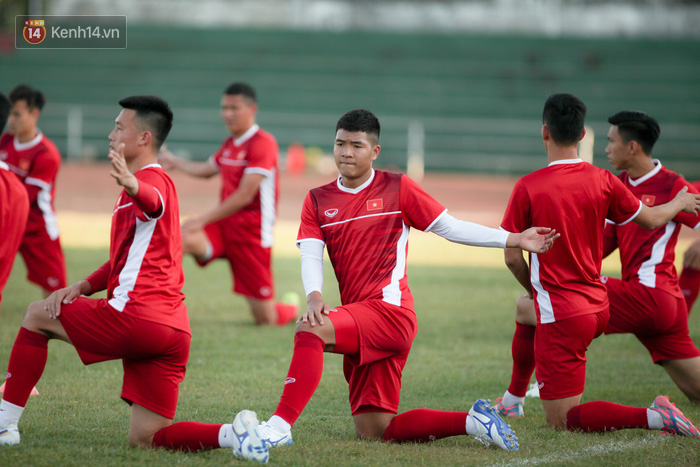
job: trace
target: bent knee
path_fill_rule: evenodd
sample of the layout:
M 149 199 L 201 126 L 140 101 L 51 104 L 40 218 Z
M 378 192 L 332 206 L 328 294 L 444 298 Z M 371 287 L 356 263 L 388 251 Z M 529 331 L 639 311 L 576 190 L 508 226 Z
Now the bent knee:
M 47 313 L 44 307 L 45 303 L 45 300 L 41 300 L 32 303 L 28 306 L 25 315 L 23 322 L 23 327 L 33 330 L 39 324 L 43 321 L 42 320 L 48 317 Z

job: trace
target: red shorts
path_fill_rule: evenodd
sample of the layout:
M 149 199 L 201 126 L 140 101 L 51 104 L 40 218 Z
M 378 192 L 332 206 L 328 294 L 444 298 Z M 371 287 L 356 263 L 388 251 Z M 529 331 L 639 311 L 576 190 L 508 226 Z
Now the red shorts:
M 540 391 L 540 398 L 544 400 L 554 400 L 574 396 L 583 393 L 585 384 L 586 354 L 587 348 L 593 339 L 601 335 L 607 326 L 609 314 L 606 310 L 601 312 L 579 316 L 545 324 L 537 324 L 535 340 L 536 377 Z
M 164 325 L 134 317 L 110 307 L 105 299 L 92 299 L 81 297 L 69 304 L 61 307 L 60 321 L 82 360 L 85 365 L 109 360 L 122 359 L 124 373 L 121 398 L 129 404 L 135 403 L 170 419 L 174 418 L 177 404 L 179 383 L 183 381 L 189 356 L 190 334 Z
M 212 257 L 206 261 L 197 261 L 200 266 L 204 266 L 214 259 L 221 258 L 228 259 L 234 281 L 233 292 L 257 299 L 269 299 L 274 297 L 274 290 L 271 257 L 271 248 L 249 243 L 241 243 L 226 235 L 223 222 L 218 222 L 207 225 L 204 230 L 212 248 Z
M 700 356 L 700 351 L 689 336 L 688 321 L 688 314 L 685 300 L 662 290 L 647 287 L 637 282 L 608 278 L 606 284 L 610 305 L 610 319 L 605 334 L 624 333 L 634 334 L 648 350 L 655 364 L 667 360 L 685 359 Z
M 344 375 L 349 385 L 349 399 L 353 415 L 368 412 L 382 412 L 397 413 L 400 397 L 402 371 L 405 365 L 412 343 L 417 331 L 416 315 L 412 310 L 392 305 L 380 300 L 371 300 L 342 306 L 331 310 L 329 317 L 333 323 L 337 333 L 342 333 L 345 327 L 356 326 L 359 339 L 359 352 L 354 355 L 345 355 L 343 362 Z
M 27 269 L 27 279 L 46 290 L 52 291 L 66 287 L 66 269 L 64 256 L 59 239 L 52 240 L 44 230 L 39 233 L 33 233 L 24 237 L 19 250 L 25 262 Z

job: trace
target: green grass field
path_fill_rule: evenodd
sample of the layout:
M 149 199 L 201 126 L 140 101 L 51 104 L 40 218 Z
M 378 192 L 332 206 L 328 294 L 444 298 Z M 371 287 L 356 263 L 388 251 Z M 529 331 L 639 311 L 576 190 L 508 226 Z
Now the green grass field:
M 322 383 L 293 430 L 295 446 L 271 451 L 271 463 L 282 465 L 654 465 L 697 465 L 700 460 L 700 440 L 668 436 L 641 430 L 625 430 L 602 435 L 553 432 L 546 428 L 539 399 L 527 399 L 526 418 L 512 422 L 522 446 L 517 454 L 486 447 L 464 435 L 427 444 L 393 445 L 356 440 L 339 355 L 327 355 Z M 419 331 L 404 373 L 401 411 L 422 407 L 467 412 L 476 398 L 501 396 L 511 377 L 510 344 L 514 328 L 513 303 L 521 291 L 505 267 L 409 265 L 409 276 L 419 320 Z M 187 304 L 192 325 L 193 337 L 187 377 L 182 385 L 176 421 L 229 422 L 240 409 L 255 409 L 263 420 L 274 412 L 291 356 L 294 327 L 255 329 L 241 299 L 231 294 L 228 267 L 220 262 L 201 270 L 188 258 L 185 262 Z M 128 406 L 119 399 L 121 368 L 119 361 L 84 367 L 72 347 L 60 342 L 50 342 L 48 366 L 38 386 L 41 395 L 31 398 L 20 424 L 22 444 L 0 450 L 0 466 L 59 465 L 187 465 L 236 463 L 229 449 L 189 454 L 131 449 L 127 446 Z M 644 347 L 629 335 L 597 338 L 589 351 L 587 385 L 584 400 L 602 399 L 635 406 L 648 406 L 657 394 L 668 394 L 691 419 L 700 423 L 700 406 L 692 406 L 659 367 L 653 365 Z M 39 290 L 25 282 L 23 264 L 19 258 L 4 294 L 0 319 L 0 371 L 4 370 L 27 304 L 39 297 Z M 72 248 L 66 249 L 70 281 L 83 278 L 107 259 L 107 250 Z M 299 260 L 284 254 L 274 259 L 278 293 L 292 290 L 303 294 L 299 276 Z M 332 304 L 338 303 L 337 287 L 326 265 L 326 298 Z M 700 336 L 700 310 L 691 315 L 691 333 L 697 342 Z M 476 250 L 442 243 L 465 256 Z

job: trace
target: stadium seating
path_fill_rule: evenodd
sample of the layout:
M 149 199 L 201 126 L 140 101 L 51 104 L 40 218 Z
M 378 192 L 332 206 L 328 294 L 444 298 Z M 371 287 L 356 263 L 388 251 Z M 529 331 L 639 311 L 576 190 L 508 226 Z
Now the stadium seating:
M 181 29 L 129 26 L 127 50 L 16 50 L 2 57 L 0 90 L 7 92 L 16 84 L 24 81 L 44 91 L 49 102 L 41 126 L 65 154 L 68 149 L 106 157 L 106 138 L 117 110 L 116 101 L 128 95 L 150 93 L 166 98 L 175 110 L 175 124 L 169 146 L 201 159 L 213 152 L 226 134 L 218 116 L 218 103 L 224 86 L 234 80 L 249 81 L 259 91 L 260 123 L 275 134 L 283 148 L 295 141 L 329 150 L 336 119 L 347 110 L 364 106 L 378 114 L 384 126 L 382 165 L 405 168 L 408 124 L 416 119 L 425 127 L 425 158 L 427 170 L 454 170 L 520 174 L 543 166 L 544 158 L 539 132 L 542 104 L 549 93 L 572 92 L 589 105 L 589 123 L 596 133 L 595 164 L 607 167 L 604 152 L 608 115 L 625 108 L 648 111 L 660 121 L 663 133 L 655 152 L 669 166 L 691 178 L 700 179 L 700 45 L 696 40 L 594 39 L 378 33 L 366 31 L 318 32 L 223 29 Z M 79 113 L 81 125 L 68 130 L 67 115 Z M 82 136 L 82 146 L 70 146 L 68 134 Z

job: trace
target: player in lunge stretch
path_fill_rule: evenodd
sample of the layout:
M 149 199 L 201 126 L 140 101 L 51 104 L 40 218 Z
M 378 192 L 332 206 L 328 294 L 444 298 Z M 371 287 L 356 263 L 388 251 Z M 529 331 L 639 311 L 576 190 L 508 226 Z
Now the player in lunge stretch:
M 645 231 L 629 224 L 633 222 L 649 230 L 645 235 L 649 238 L 660 232 L 671 235 L 676 226 L 674 218 L 690 222 L 700 208 L 700 196 L 691 194 L 680 178 L 656 165 L 655 173 L 671 184 L 655 194 L 657 206 L 649 207 L 628 190 L 623 182 L 609 172 L 584 162 L 577 157 L 577 144 L 584 134 L 585 104 L 570 94 L 555 94 L 548 98 L 544 107 L 542 133 L 549 166 L 517 180 L 501 226 L 505 231 L 517 232 L 537 224 L 551 225 L 563 235 L 546 255 L 531 254 L 529 271 L 521 250 L 506 249 L 506 262 L 516 278 L 529 293 L 517 300 L 516 329 L 512 346 L 514 362 L 510 387 L 494 407 L 502 414 L 511 417 L 523 416 L 522 405 L 530 376 L 535 369 L 546 419 L 549 426 L 556 429 L 603 431 L 627 428 L 655 429 L 700 438 L 700 431 L 664 396 L 658 396 L 649 408 L 628 407 L 604 401 L 596 401 L 580 404 L 585 378 L 586 350 L 593 339 L 609 329 L 608 323 L 624 322 L 625 315 L 609 316 L 619 311 L 617 307 L 628 306 L 634 298 L 653 301 L 659 306 L 679 306 L 681 299 L 665 291 L 645 290 L 633 281 L 623 284 L 635 288 L 635 297 L 627 297 L 630 302 L 623 306 L 624 295 L 611 296 L 612 309 L 609 311 L 608 292 L 599 277 L 603 254 L 603 228 L 606 218 L 617 224 L 618 232 L 637 230 L 640 234 Z M 615 122 L 609 135 L 611 159 L 616 168 L 631 168 L 637 177 L 643 175 L 631 161 L 643 164 L 646 156 L 653 171 L 654 162 L 640 148 L 650 151 L 651 147 L 631 137 L 624 124 L 619 131 Z M 652 175 L 631 182 L 629 176 L 623 177 L 630 187 L 651 179 Z M 670 329 L 679 315 L 675 310 L 666 325 Z M 625 251 L 622 256 L 632 255 L 640 252 Z M 626 309 L 627 318 L 634 311 Z
M 53 291 L 66 286 L 66 269 L 64 256 L 60 243 L 54 204 L 56 178 L 62 159 L 57 148 L 36 126 L 45 102 L 42 93 L 26 85 L 19 85 L 9 93 L 9 97 L 12 104 L 7 133 L 0 137 L 0 161 L 5 163 L 24 184 L 30 201 L 30 209 L 25 231 L 19 250 L 27 266 L 27 279 L 41 287 L 45 298 Z
M 27 191 L 19 179 L 12 173 L 6 163 L 0 160 L 0 231 L 3 237 L 0 243 L 0 305 L 2 301 L 2 293 L 8 279 L 25 230 L 29 211 L 29 203 Z M 6 95 L 0 94 L 0 133 L 4 128 L 12 106 Z M 4 389 L 0 386 L 0 392 Z
M 695 240 L 684 254 L 683 264 L 683 268 L 679 278 L 679 285 L 686 301 L 688 313 L 691 312 L 700 290 L 700 240 Z M 691 184 L 700 192 L 700 181 L 696 181 Z
M 238 435 L 246 445 L 234 451 L 237 455 L 262 462 L 267 461 L 269 447 L 292 444 L 291 428 L 313 395 L 321 379 L 324 351 L 343 355 L 343 368 L 350 392 L 350 406 L 357 436 L 363 439 L 377 439 L 389 442 L 425 442 L 449 436 L 470 435 L 488 444 L 493 443 L 505 450 L 518 450 L 518 443 L 514 433 L 493 410 L 488 401 L 479 398 L 468 412 L 416 409 L 397 415 L 401 385 L 401 374 L 417 331 L 417 323 L 406 275 L 407 244 L 410 227 L 435 233 L 453 242 L 488 247 L 517 247 L 543 253 L 550 248 L 558 234 L 548 228 L 540 227 L 513 234 L 456 219 L 447 213 L 446 209 L 406 176 L 373 169 L 373 162 L 380 154 L 378 119 L 368 110 L 353 110 L 341 117 L 336 126 L 334 154 L 340 176 L 333 182 L 310 191 L 305 200 L 297 244 L 301 250 L 302 278 L 307 297 L 307 311 L 298 319 L 292 359 L 277 410 L 267 422 L 259 424 L 255 413 L 247 410 L 240 412 L 234 421 L 246 430 Z M 331 309 L 322 296 L 323 246 L 327 248 L 339 285 L 342 305 Z
M 201 267 L 218 258 L 224 258 L 229 262 L 234 281 L 233 292 L 245 296 L 256 324 L 281 325 L 289 323 L 298 315 L 299 308 L 292 298 L 291 303 L 275 302 L 271 251 L 279 190 L 278 173 L 278 146 L 274 137 L 256 124 L 257 105 L 255 90 L 245 83 L 234 83 L 226 88 L 221 100 L 221 117 L 231 135 L 221 146 L 219 150 L 205 162 L 190 161 L 178 158 L 165 148 L 161 150 L 159 160 L 166 169 L 174 167 L 196 177 L 209 178 L 220 173 L 222 181 L 221 202 L 215 207 L 185 222 L 182 227 L 184 253 L 193 255 Z
M 40 378 L 47 362 L 49 339 L 58 339 L 73 345 L 84 364 L 119 359 L 123 360 L 124 376 L 121 397 L 132 406 L 128 438 L 131 446 L 152 446 L 154 434 L 170 425 L 175 414 L 179 383 L 183 380 L 190 347 L 189 321 L 184 303 L 181 243 L 178 202 L 174 185 L 163 169 L 156 164 L 158 150 L 172 126 L 172 113 L 165 101 L 151 96 L 135 96 L 119 101 L 123 109 L 115 121 L 115 127 L 109 136 L 111 175 L 123 189 L 113 210 L 110 244 L 110 258 L 104 265 L 85 279 L 53 292 L 47 299 L 30 304 L 11 352 L 4 395 L 0 405 L 0 445 L 14 445 L 20 442 L 18 423 L 32 388 Z M 91 299 L 84 296 L 107 289 L 107 299 Z

